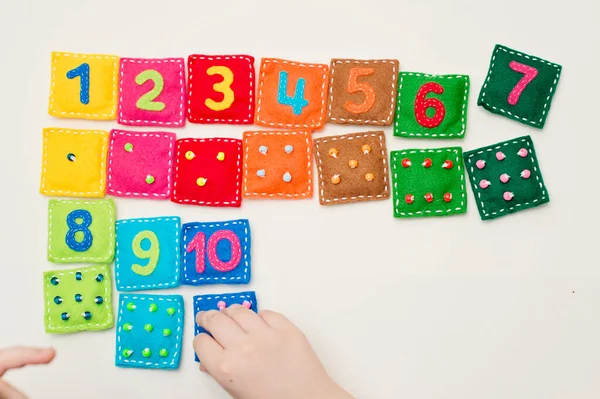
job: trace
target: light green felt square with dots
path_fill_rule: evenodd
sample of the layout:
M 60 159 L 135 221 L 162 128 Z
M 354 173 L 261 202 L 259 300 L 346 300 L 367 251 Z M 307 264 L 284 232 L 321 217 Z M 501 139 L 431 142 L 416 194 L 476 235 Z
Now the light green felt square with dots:
M 431 138 L 442 139 L 463 138 L 466 132 L 467 122 L 467 110 L 470 82 L 469 75 L 433 75 L 411 72 L 400 72 L 394 127 L 394 136 L 410 138 Z M 437 126 L 429 127 L 420 123 L 416 113 L 417 103 L 425 106 L 425 119 L 432 120 L 440 111 L 443 106 L 444 117 Z M 442 87 L 441 94 L 425 90 L 423 98 L 419 101 L 417 97 L 420 90 L 428 83 L 433 83 Z
M 85 201 L 75 200 L 50 200 L 48 211 L 48 260 L 57 263 L 76 263 L 80 262 L 101 263 L 109 263 L 113 260 L 115 249 L 115 209 L 114 202 L 110 199 L 90 200 Z M 86 214 L 92 219 L 89 225 L 81 218 L 72 216 Z M 86 245 L 87 240 L 91 240 L 90 245 Z
M 446 147 L 448 148 L 425 149 L 410 149 L 391 152 L 391 159 L 393 190 L 393 197 L 394 217 L 401 218 L 435 216 L 442 216 L 466 213 L 467 207 L 465 173 L 463 164 L 461 147 Z
M 44 321 L 46 333 L 69 333 L 90 330 L 104 330 L 113 327 L 114 323 L 112 304 L 112 283 L 109 265 L 98 265 L 66 270 L 52 270 L 44 273 L 44 296 L 45 306 Z

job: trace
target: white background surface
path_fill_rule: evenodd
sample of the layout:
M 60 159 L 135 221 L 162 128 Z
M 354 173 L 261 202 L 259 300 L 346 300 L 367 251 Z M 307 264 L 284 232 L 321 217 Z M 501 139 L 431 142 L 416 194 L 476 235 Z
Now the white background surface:
M 253 281 L 248 288 L 258 291 L 259 306 L 284 312 L 304 330 L 333 376 L 358 398 L 600 398 L 600 262 L 598 258 L 598 178 L 600 135 L 598 124 L 598 16 L 600 8 L 598 1 L 510 0 L 501 2 L 432 0 L 422 1 L 212 1 L 61 1 L 1 0 L 0 5 L 0 107 L 2 138 L 0 142 L 1 197 L 0 260 L 0 347 L 18 344 L 55 346 L 59 352 L 53 365 L 10 372 L 6 377 L 36 398 L 224 398 L 228 396 L 207 376 L 198 372 L 192 353 L 192 295 L 236 291 L 236 286 L 183 287 L 158 293 L 184 295 L 187 314 L 182 362 L 179 371 L 126 370 L 113 366 L 115 331 L 48 336 L 43 329 L 42 271 L 67 267 L 46 262 L 47 199 L 38 194 L 43 126 L 113 129 L 117 123 L 54 119 L 47 114 L 51 51 L 103 53 L 134 57 L 187 57 L 190 53 L 221 54 L 247 53 L 257 57 L 276 57 L 307 62 L 329 63 L 330 58 L 398 58 L 404 71 L 470 74 L 472 82 L 466 139 L 455 141 L 399 139 L 387 127 L 388 150 L 460 145 L 467 150 L 531 133 L 551 200 L 550 204 L 485 223 L 481 222 L 469 186 L 467 215 L 394 221 L 391 200 L 321 208 L 317 198 L 301 201 L 244 201 L 241 209 L 196 207 L 134 199 L 116 199 L 118 218 L 180 215 L 184 222 L 250 218 L 253 236 Z M 565 66 L 545 129 L 541 132 L 475 106 L 495 43 L 501 43 Z M 184 129 L 172 129 L 181 137 L 240 137 L 247 127 L 187 124 Z M 315 136 L 365 131 L 366 127 L 329 125 Z

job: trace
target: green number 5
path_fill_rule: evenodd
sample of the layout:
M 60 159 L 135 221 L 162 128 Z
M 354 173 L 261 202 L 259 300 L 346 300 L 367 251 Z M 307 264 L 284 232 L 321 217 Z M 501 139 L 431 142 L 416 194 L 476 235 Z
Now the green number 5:
M 149 80 L 153 81 L 154 85 L 153 89 L 140 97 L 136 104 L 139 109 L 149 111 L 161 111 L 165 109 L 165 104 L 162 102 L 154 101 L 161 93 L 164 87 L 164 80 L 161 74 L 155 70 L 145 70 L 136 76 L 135 81 L 137 85 L 142 85 Z
M 132 244 L 133 254 L 140 259 L 148 259 L 148 263 L 144 266 L 137 264 L 133 264 L 132 267 L 133 272 L 142 276 L 147 276 L 153 273 L 157 265 L 160 251 L 158 238 L 154 232 L 147 230 L 145 230 L 138 233 L 134 238 Z M 150 247 L 148 250 L 144 250 L 141 246 L 142 240 L 148 240 L 150 243 Z

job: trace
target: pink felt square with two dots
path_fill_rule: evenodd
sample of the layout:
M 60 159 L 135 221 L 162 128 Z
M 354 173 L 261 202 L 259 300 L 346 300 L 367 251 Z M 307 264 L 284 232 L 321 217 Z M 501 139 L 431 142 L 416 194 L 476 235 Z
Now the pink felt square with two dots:
M 172 191 L 172 176 L 176 135 L 172 133 L 160 132 L 137 132 L 118 130 L 112 130 L 109 143 L 108 156 L 107 193 L 114 196 L 127 197 L 145 197 L 151 199 L 169 199 Z
M 120 58 L 119 96 L 118 107 L 118 123 L 123 125 L 146 126 L 158 126 L 179 127 L 184 126 L 186 117 L 185 112 L 186 91 L 185 84 L 185 64 L 183 58 L 146 59 L 137 58 Z

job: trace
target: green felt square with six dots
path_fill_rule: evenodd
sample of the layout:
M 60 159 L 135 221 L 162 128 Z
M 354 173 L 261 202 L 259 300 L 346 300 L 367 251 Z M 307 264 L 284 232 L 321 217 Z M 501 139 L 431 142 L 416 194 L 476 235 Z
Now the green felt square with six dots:
M 114 323 L 112 304 L 112 283 L 109 265 L 98 265 L 66 270 L 54 270 L 45 272 L 43 276 L 44 280 L 44 295 L 45 307 L 44 320 L 46 333 L 70 333 L 89 330 L 103 330 L 111 328 Z
M 510 140 L 470 151 L 464 153 L 465 166 L 468 172 L 478 208 L 482 220 L 492 219 L 549 202 L 549 196 L 543 180 L 531 136 L 524 136 Z
M 399 218 L 433 216 L 442 216 L 465 213 L 467 208 L 465 175 L 462 157 L 462 149 L 458 147 L 446 147 L 448 148 L 425 149 L 410 149 L 391 152 L 393 191 L 394 216 Z

